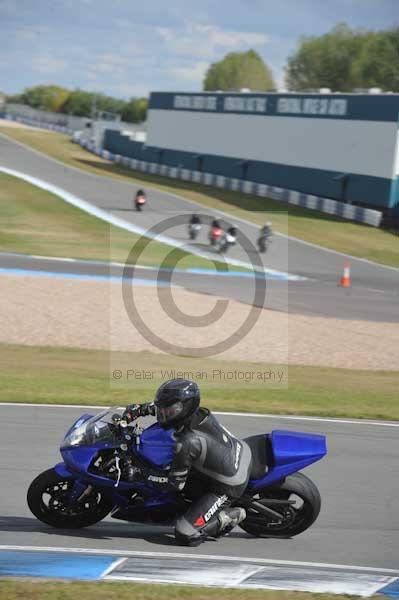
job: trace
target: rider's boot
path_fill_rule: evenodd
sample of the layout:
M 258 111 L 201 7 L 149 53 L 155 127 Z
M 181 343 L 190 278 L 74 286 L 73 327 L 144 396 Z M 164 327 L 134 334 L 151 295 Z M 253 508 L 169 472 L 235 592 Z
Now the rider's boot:
M 246 518 L 246 512 L 244 508 L 240 507 L 234 507 L 232 508 L 227 508 L 221 511 L 218 516 L 219 526 L 219 530 L 216 537 L 220 537 L 227 534 L 238 525 Z
M 226 535 L 230 532 L 246 518 L 246 512 L 244 508 L 239 507 L 225 508 L 209 523 L 203 528 L 202 533 L 207 535 L 209 537 L 217 538 Z

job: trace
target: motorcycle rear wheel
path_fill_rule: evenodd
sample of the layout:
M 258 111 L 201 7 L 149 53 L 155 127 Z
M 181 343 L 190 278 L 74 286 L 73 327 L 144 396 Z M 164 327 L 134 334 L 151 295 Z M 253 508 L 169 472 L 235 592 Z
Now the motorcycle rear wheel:
M 295 505 L 267 504 L 269 508 L 280 513 L 282 518 L 280 523 L 250 508 L 247 511 L 247 517 L 239 526 L 247 532 L 256 537 L 289 538 L 301 533 L 310 527 L 318 517 L 321 506 L 321 497 L 316 485 L 301 472 L 287 477 L 279 487 L 267 488 L 259 492 L 259 497 L 254 497 L 258 503 L 262 503 L 262 499 L 287 500 L 295 500 Z
M 27 502 L 32 513 L 41 521 L 56 528 L 73 529 L 89 526 L 101 521 L 110 511 L 113 507 L 103 496 L 99 490 L 94 489 L 80 504 L 68 508 L 67 501 L 67 496 L 74 483 L 74 479 L 62 477 L 56 473 L 54 469 L 50 469 L 43 472 L 32 481 L 27 492 Z
M 259 252 L 262 253 L 266 253 L 267 249 L 267 247 L 266 243 L 262 242 L 259 242 L 258 244 Z

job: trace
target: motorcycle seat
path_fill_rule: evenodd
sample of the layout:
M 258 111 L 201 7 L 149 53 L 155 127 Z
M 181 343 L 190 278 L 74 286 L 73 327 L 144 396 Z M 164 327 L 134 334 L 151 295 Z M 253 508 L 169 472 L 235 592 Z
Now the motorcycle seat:
M 252 464 L 250 476 L 250 479 L 260 479 L 265 476 L 268 470 L 268 467 L 272 465 L 273 457 L 271 445 L 268 435 L 264 434 L 256 435 L 245 438 L 244 441 L 249 445 L 252 456 Z

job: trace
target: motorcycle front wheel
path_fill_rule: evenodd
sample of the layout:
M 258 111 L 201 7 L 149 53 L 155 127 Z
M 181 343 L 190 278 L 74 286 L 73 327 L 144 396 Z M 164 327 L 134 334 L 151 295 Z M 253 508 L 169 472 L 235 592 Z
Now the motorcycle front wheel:
M 277 519 L 260 513 L 248 506 L 246 519 L 239 526 L 255 537 L 289 538 L 301 533 L 310 527 L 318 517 L 321 506 L 321 497 L 316 485 L 301 472 L 287 477 L 281 485 L 277 487 L 266 488 L 254 496 L 254 500 L 262 504 L 262 499 L 267 507 L 280 514 L 281 518 Z M 290 501 L 290 504 L 282 504 L 281 501 Z M 273 505 L 273 500 L 277 501 Z
M 27 502 L 32 513 L 41 521 L 56 528 L 74 529 L 92 525 L 102 520 L 110 512 L 113 507 L 103 496 L 99 490 L 94 489 L 80 503 L 68 506 L 68 497 L 74 483 L 74 479 L 62 477 L 56 473 L 54 469 L 49 469 L 42 473 L 31 482 L 27 494 Z

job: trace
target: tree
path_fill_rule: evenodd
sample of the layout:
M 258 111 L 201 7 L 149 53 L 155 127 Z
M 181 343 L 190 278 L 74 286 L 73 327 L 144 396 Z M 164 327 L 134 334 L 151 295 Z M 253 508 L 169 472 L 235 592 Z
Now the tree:
M 358 53 L 361 41 L 357 35 L 344 24 L 339 24 L 328 33 L 319 37 L 301 38 L 299 48 L 295 54 L 289 57 L 286 72 L 287 87 L 292 90 L 303 90 L 322 87 L 328 87 L 335 91 L 352 91 L 351 72 L 351 65 L 354 56 Z
M 70 95 L 63 107 L 63 112 L 73 115 L 80 116 L 90 116 L 94 100 L 94 94 L 77 89 L 70 93 Z
M 289 57 L 286 69 L 286 82 L 289 89 L 300 91 L 328 86 L 333 91 L 351 91 L 355 88 L 370 87 L 380 87 L 386 90 L 394 91 L 398 89 L 399 32 L 398 28 L 393 30 L 377 32 L 371 31 L 354 31 L 344 24 L 339 24 L 323 36 L 302 38 L 296 52 Z
M 24 103 L 23 100 L 23 95 L 22 93 L 20 94 L 7 95 L 6 98 L 8 103 Z
M 58 112 L 66 101 L 70 94 L 69 90 L 59 86 L 53 85 L 40 85 L 24 89 L 22 94 L 10 97 L 9 101 L 14 102 L 18 102 L 32 106 L 30 107 L 51 111 Z
M 63 112 L 73 115 L 87 117 L 95 117 L 99 112 L 104 111 L 117 114 L 121 114 L 126 105 L 125 101 L 99 93 L 89 92 L 78 89 L 75 89 L 70 95 L 63 107 Z
M 125 106 L 122 112 L 121 116 L 123 121 L 135 123 L 140 123 L 145 121 L 148 105 L 148 100 L 145 98 L 137 98 L 139 99 L 132 98 Z
M 229 91 L 238 91 L 242 88 L 248 88 L 252 90 L 262 91 L 266 91 L 275 89 L 275 85 L 271 71 L 260 56 L 253 50 L 240 53 L 229 53 L 221 60 L 215 63 L 211 64 L 206 74 L 203 87 L 205 91 L 212 91 L 216 90 Z
M 399 28 L 385 32 L 378 32 L 368 37 L 362 47 L 358 55 L 352 65 L 352 80 L 356 82 L 356 87 L 366 88 L 373 87 L 379 87 L 387 91 L 399 91 Z
M 22 94 L 14 95 L 7 98 L 8 102 L 23 103 L 35 108 L 85 117 L 98 117 L 103 112 L 111 113 L 121 115 L 124 120 L 131 122 L 140 122 L 145 121 L 148 104 L 148 100 L 144 98 L 131 99 L 129 102 L 99 93 L 85 91 L 78 88 L 72 92 L 59 86 L 51 85 L 40 85 L 34 87 L 25 89 Z

